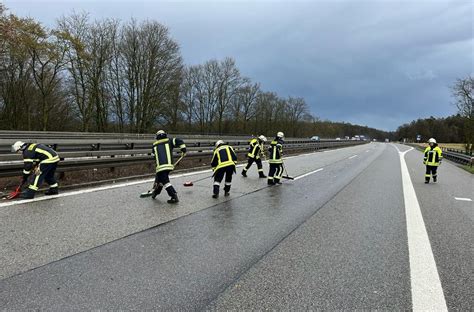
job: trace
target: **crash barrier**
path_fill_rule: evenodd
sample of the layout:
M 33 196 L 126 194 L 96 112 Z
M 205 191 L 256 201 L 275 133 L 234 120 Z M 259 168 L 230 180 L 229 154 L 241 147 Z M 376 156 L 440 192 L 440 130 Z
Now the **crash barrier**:
M 41 132 L 37 133 L 25 132 L 19 133 L 15 136 L 7 131 L 0 131 L 0 177 L 8 177 L 20 175 L 23 165 L 21 155 L 11 153 L 11 144 L 18 139 L 27 142 L 39 142 L 49 145 L 57 151 L 61 159 L 57 172 L 63 172 L 103 168 L 111 168 L 142 164 L 150 164 L 154 163 L 151 146 L 154 141 L 154 135 L 142 135 L 136 138 L 131 138 L 135 135 L 112 135 L 108 134 L 101 137 L 90 137 L 86 132 L 83 137 L 78 133 L 69 133 L 65 137 L 64 133 L 52 133 L 48 136 Z M 234 147 L 237 154 L 245 154 L 248 150 L 249 139 L 235 136 L 197 136 L 191 135 L 169 135 L 173 137 L 179 137 L 183 139 L 187 147 L 186 158 L 205 162 L 210 161 L 215 142 L 219 139 L 223 139 Z M 307 139 L 289 138 L 285 142 L 284 149 L 285 153 L 290 153 L 308 151 L 363 144 L 368 142 L 360 141 L 332 140 L 311 141 Z M 179 148 L 174 153 L 179 157 Z
M 474 157 L 461 151 L 443 148 L 443 157 L 450 160 L 461 164 L 468 165 L 472 167 L 474 162 Z
M 454 162 L 465 165 L 468 165 L 472 167 L 474 163 L 474 157 L 471 155 L 465 153 L 465 152 L 448 148 L 441 148 L 443 153 L 443 158 L 447 159 Z M 425 150 L 425 147 L 417 144 L 406 144 L 415 147 L 423 151 Z

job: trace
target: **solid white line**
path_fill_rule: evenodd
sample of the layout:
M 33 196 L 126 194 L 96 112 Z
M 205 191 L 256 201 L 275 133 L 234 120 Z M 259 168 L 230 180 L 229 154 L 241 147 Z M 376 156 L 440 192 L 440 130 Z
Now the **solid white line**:
M 325 168 L 320 168 L 318 169 L 317 169 L 313 171 L 309 172 L 299 176 L 295 177 L 294 180 L 297 180 L 310 175 L 323 170 Z
M 359 155 L 354 155 L 350 157 L 347 159 L 351 159 L 357 157 Z
M 98 187 L 93 188 L 89 188 L 58 194 L 60 195 L 46 196 L 40 197 L 32 199 L 18 200 L 0 203 L 0 207 L 6 207 L 16 205 L 26 204 L 27 203 L 43 201 L 52 199 L 84 194 L 101 191 L 130 186 L 153 182 L 154 178 L 147 179 L 136 181 L 124 183 L 120 183 Z M 182 177 L 191 176 L 204 173 L 212 173 L 211 169 L 202 170 L 175 175 L 170 175 L 170 179 L 178 178 Z M 288 159 L 316 154 L 316 152 L 312 152 L 293 156 L 285 157 L 282 159 Z M 237 168 L 245 166 L 247 164 L 243 163 L 236 166 Z
M 468 198 L 462 198 L 454 197 L 456 200 L 461 201 L 472 201 L 472 199 Z
M 72 196 L 112 189 L 131 186 L 136 185 L 147 183 L 154 182 L 154 178 L 147 179 L 136 181 L 124 183 L 120 183 L 93 188 L 82 189 L 80 190 L 63 193 L 58 195 L 39 197 L 38 198 L 21 200 L 8 202 L 4 203 L 0 203 L 0 207 L 4 207 L 22 204 L 33 202 L 43 201 L 52 199 Z M 207 169 L 199 171 L 186 173 L 175 175 L 170 175 L 170 179 L 189 176 L 204 173 L 211 173 L 211 170 Z M 238 166 L 243 166 L 242 164 Z
M 401 167 L 403 189 L 407 227 L 411 283 L 412 303 L 414 311 L 447 311 L 447 308 L 437 268 L 419 204 L 409 173 L 404 156 L 410 150 L 403 152 L 399 152 Z

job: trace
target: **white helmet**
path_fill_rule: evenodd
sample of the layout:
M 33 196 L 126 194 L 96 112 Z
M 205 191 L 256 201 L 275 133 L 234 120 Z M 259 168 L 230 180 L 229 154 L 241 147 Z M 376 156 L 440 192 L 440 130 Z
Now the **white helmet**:
M 20 141 L 18 141 L 14 143 L 11 147 L 11 151 L 15 153 L 23 149 L 21 148 L 27 143 Z
M 167 136 L 167 134 L 164 130 L 160 130 L 156 132 L 156 138 L 163 138 Z
M 267 138 L 263 135 L 261 135 L 257 138 L 261 141 L 266 142 L 267 140 Z
M 428 141 L 428 143 L 432 143 L 436 144 L 437 143 L 435 139 L 434 138 L 430 138 Z
M 215 146 L 216 148 L 225 143 L 224 142 L 223 140 L 218 140 L 215 144 Z
M 280 132 L 277 133 L 277 137 L 280 138 L 284 138 L 284 133 L 280 131 Z

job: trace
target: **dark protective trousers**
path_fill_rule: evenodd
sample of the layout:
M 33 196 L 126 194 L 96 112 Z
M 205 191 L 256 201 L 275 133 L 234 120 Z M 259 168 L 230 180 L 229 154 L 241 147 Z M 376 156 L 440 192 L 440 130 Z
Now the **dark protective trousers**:
M 262 162 L 261 158 L 257 158 L 257 159 L 249 157 L 248 158 L 248 162 L 246 166 L 243 170 L 244 172 L 248 171 L 253 163 L 254 162 L 256 163 L 258 170 L 259 173 L 263 173 L 263 169 Z
M 219 194 L 220 185 L 225 175 L 225 183 L 224 190 L 227 194 L 230 191 L 232 179 L 232 175 L 234 174 L 236 170 L 236 166 L 229 166 L 218 169 L 214 173 L 214 177 L 213 194 Z
M 437 166 L 432 166 L 426 165 L 425 181 L 428 182 L 430 181 L 430 177 L 432 176 L 434 181 L 436 181 L 437 177 Z
M 169 177 L 171 170 L 166 170 L 158 172 L 157 171 L 155 178 L 155 189 L 159 195 L 161 191 L 163 187 L 164 187 L 170 197 L 172 197 L 177 194 L 177 193 L 173 186 L 171 185 Z
M 58 163 L 53 163 L 49 164 L 40 164 L 39 166 L 40 174 L 35 176 L 33 183 L 29 185 L 29 189 L 33 191 L 37 191 L 43 182 L 44 181 L 49 184 L 50 188 L 57 188 L 58 184 L 55 178 L 55 172 L 57 168 Z
M 283 169 L 283 164 L 271 164 L 273 163 L 269 164 L 269 170 L 268 179 L 267 181 L 269 185 L 272 185 L 280 182 L 281 177 L 282 179 Z

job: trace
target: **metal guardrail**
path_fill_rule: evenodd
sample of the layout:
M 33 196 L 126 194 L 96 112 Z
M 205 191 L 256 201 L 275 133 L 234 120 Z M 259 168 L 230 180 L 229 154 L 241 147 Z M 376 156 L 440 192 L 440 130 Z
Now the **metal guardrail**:
M 451 149 L 447 148 L 442 148 L 443 154 L 443 158 L 447 159 L 454 162 L 465 165 L 468 165 L 472 167 L 474 163 L 474 157 L 470 155 L 466 154 L 461 151 Z M 421 150 L 422 152 L 426 148 L 417 144 L 406 144 L 415 147 Z
M 154 161 L 151 147 L 154 140 L 154 135 L 147 135 L 147 137 L 131 138 L 114 137 L 110 134 L 100 137 L 94 137 L 82 136 L 78 133 L 68 133 L 66 139 L 64 133 L 50 133 L 51 137 L 43 137 L 46 133 L 18 133 L 14 140 L 22 139 L 28 142 L 38 142 L 50 145 L 58 152 L 61 159 L 57 172 L 64 172 L 100 168 L 111 168 L 141 164 L 152 164 Z M 11 153 L 12 138 L 7 138 L 8 135 L 13 137 L 13 133 L 6 133 L 0 130 L 0 177 L 7 177 L 20 175 L 23 165 L 21 155 Z M 314 141 L 303 139 L 291 138 L 286 140 L 284 147 L 285 152 L 293 152 L 315 150 L 362 144 L 367 142 L 359 141 L 334 140 Z M 199 139 L 181 136 L 185 142 L 188 151 L 185 159 L 190 158 L 205 162 L 210 160 L 215 141 L 223 137 L 203 137 Z M 238 154 L 242 156 L 248 151 L 249 138 L 239 139 L 235 137 L 228 138 L 224 137 L 228 143 L 232 145 Z M 177 157 L 179 152 L 174 152 Z

